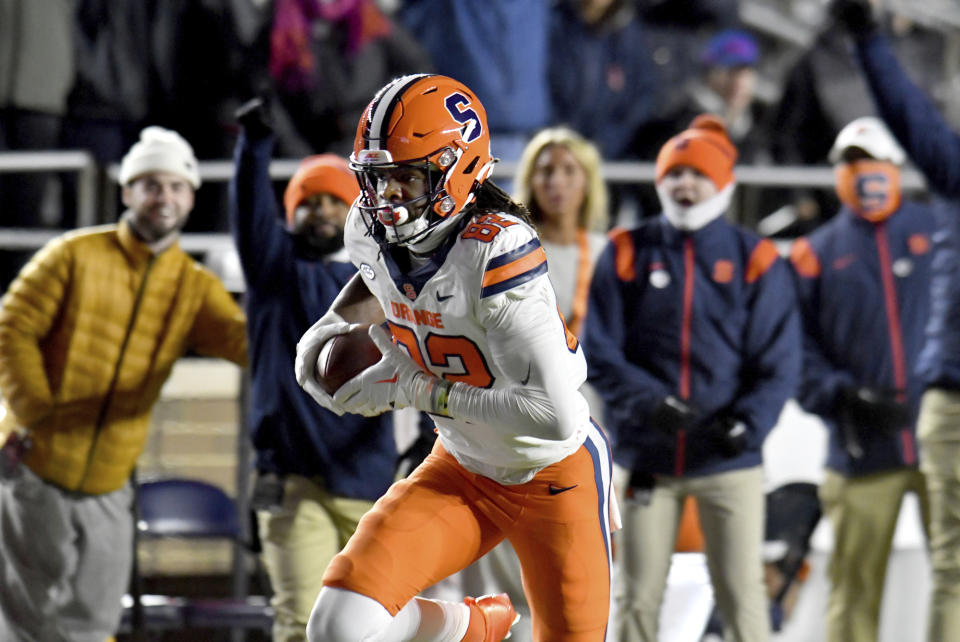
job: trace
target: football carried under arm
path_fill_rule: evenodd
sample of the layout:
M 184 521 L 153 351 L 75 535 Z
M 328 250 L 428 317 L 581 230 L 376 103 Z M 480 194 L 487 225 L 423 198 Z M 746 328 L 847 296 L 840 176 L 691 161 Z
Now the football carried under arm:
M 386 331 L 381 327 L 373 325 L 369 329 L 369 335 L 382 354 L 380 361 L 345 383 L 333 395 L 334 402 L 346 411 L 367 416 L 373 416 L 395 408 L 412 407 L 435 414 L 447 415 L 447 404 L 451 383 L 424 371 L 399 347 L 393 343 Z
M 297 344 L 295 364 L 295 375 L 300 386 L 323 407 L 341 416 L 346 411 L 337 404 L 317 379 L 317 360 L 324 345 L 330 338 L 349 332 L 352 323 L 378 323 L 383 321 L 383 313 L 377 301 L 369 291 L 358 273 L 345 285 L 326 313 L 306 332 Z
M 326 342 L 335 336 L 347 333 L 352 326 L 331 308 L 306 332 L 297 344 L 295 363 L 295 373 L 298 384 L 318 403 L 325 408 L 338 415 L 342 415 L 346 411 L 336 403 L 333 398 L 323 387 L 317 377 L 317 363 L 321 350 Z

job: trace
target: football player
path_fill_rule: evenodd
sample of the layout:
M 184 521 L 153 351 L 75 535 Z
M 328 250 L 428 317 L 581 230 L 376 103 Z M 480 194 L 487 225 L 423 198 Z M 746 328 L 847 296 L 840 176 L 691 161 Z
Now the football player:
M 329 566 L 308 627 L 310 640 L 354 642 L 358 640 L 479 642 L 503 640 L 517 616 L 505 594 L 449 603 L 415 597 L 420 591 L 473 562 L 507 537 L 521 560 L 535 641 L 601 641 L 607 638 L 611 578 L 610 529 L 618 521 L 610 486 L 611 461 L 608 446 L 578 389 L 586 377 L 586 363 L 576 337 L 567 330 L 547 274 L 546 256 L 524 210 L 489 179 L 493 164 L 485 110 L 470 88 L 438 74 L 397 78 L 377 93 L 359 122 L 351 164 L 363 189 L 348 217 L 344 242 L 358 272 L 327 312 L 300 340 L 296 363 L 297 380 L 322 405 L 337 413 L 379 414 L 393 408 L 414 407 L 433 416 L 438 435 L 434 450 L 409 477 L 396 483 L 361 521 L 356 533 Z M 316 359 L 324 342 L 360 322 L 375 323 L 370 332 L 384 357 L 329 396 L 315 380 Z

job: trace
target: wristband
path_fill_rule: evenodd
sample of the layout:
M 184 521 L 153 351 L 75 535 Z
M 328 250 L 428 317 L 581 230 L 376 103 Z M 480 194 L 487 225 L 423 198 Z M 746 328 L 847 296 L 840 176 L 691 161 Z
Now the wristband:
M 449 416 L 448 405 L 450 390 L 453 384 L 449 381 L 437 378 L 431 382 L 430 397 L 430 412 L 446 416 Z

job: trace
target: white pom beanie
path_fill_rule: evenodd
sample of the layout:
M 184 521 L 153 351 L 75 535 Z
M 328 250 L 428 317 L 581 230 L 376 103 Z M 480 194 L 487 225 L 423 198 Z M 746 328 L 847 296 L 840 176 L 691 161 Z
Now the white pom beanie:
M 200 185 L 197 159 L 190 144 L 175 131 L 156 126 L 150 126 L 141 131 L 139 140 L 122 159 L 119 175 L 120 185 L 126 185 L 145 173 L 154 172 L 168 172 L 182 177 L 196 190 Z

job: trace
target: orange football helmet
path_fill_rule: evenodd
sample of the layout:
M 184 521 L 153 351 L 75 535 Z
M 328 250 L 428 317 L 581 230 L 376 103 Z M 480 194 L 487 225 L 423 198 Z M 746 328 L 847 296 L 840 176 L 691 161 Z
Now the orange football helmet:
M 367 107 L 359 122 L 350 163 L 361 185 L 361 196 L 358 205 L 375 237 L 390 244 L 404 245 L 415 250 L 432 249 L 452 226 L 457 217 L 475 197 L 477 188 L 488 178 L 495 162 L 490 151 L 490 136 L 485 110 L 475 94 L 463 84 L 449 77 L 429 74 L 417 74 L 397 78 L 382 88 Z M 378 193 L 378 185 L 387 171 L 409 167 L 423 171 L 427 178 L 426 194 L 401 203 L 386 202 Z

